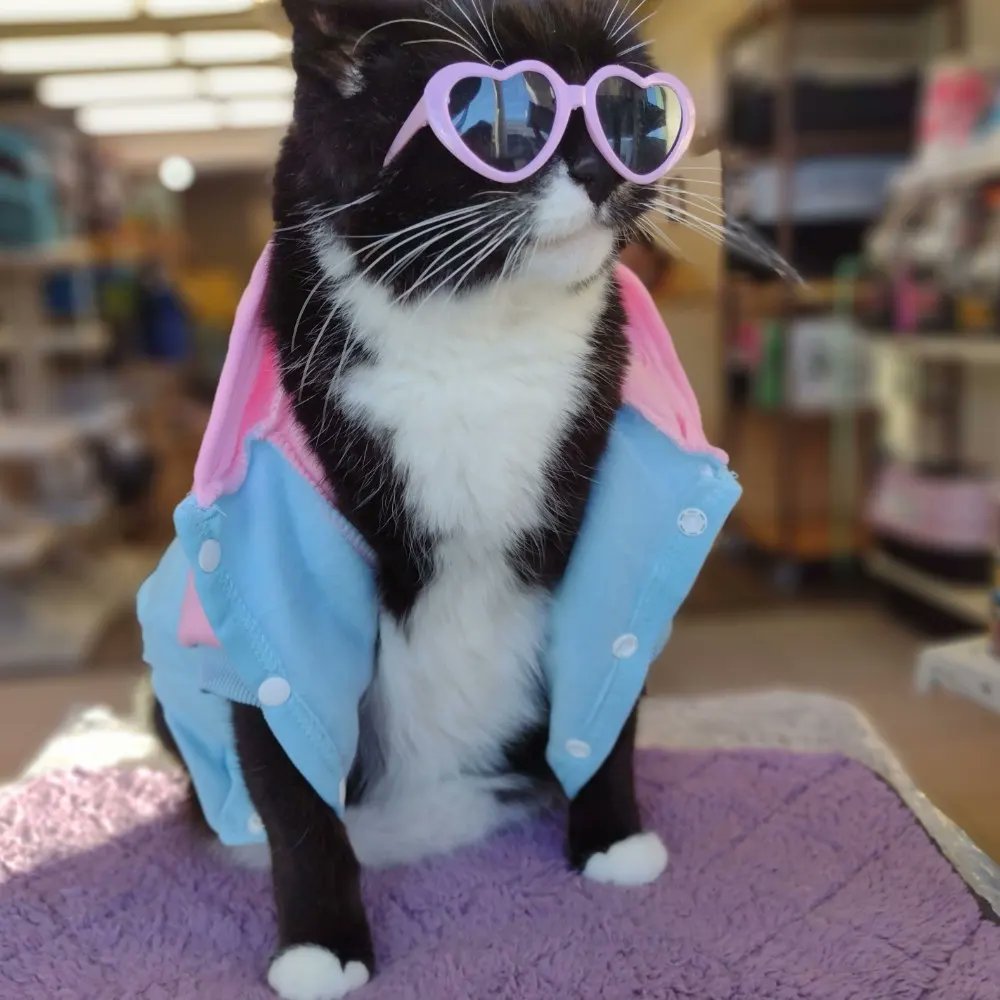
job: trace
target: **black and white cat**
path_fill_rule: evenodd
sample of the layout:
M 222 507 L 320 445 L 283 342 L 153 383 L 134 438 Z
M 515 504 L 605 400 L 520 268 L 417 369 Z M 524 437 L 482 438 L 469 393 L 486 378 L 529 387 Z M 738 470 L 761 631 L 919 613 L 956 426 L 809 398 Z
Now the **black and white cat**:
M 276 231 L 267 302 L 286 391 L 343 511 L 377 555 L 382 612 L 375 680 L 362 706 L 360 750 L 349 784 L 346 827 L 290 763 L 257 708 L 235 706 L 233 719 L 245 781 L 268 834 L 281 943 L 268 980 L 285 1000 L 335 999 L 366 982 L 374 969 L 372 942 L 359 891 L 359 864 L 389 864 L 469 843 L 553 797 L 557 789 L 544 759 L 548 710 L 539 661 L 550 595 L 566 568 L 621 396 L 628 356 L 613 268 L 617 251 L 652 199 L 649 189 L 626 183 L 598 153 L 577 111 L 557 154 L 541 172 L 521 184 L 498 186 L 464 167 L 425 128 L 385 170 L 386 152 L 433 72 L 459 59 L 506 63 L 528 58 L 546 61 L 569 83 L 583 83 L 600 67 L 617 62 L 652 71 L 636 33 L 643 0 L 498 0 L 494 8 L 475 0 L 283 0 L 294 27 L 297 86 L 294 122 L 283 145 L 275 182 Z M 658 877 L 668 858 L 660 840 L 642 831 L 633 788 L 634 713 L 609 758 L 569 807 L 568 859 L 587 876 L 635 885 Z

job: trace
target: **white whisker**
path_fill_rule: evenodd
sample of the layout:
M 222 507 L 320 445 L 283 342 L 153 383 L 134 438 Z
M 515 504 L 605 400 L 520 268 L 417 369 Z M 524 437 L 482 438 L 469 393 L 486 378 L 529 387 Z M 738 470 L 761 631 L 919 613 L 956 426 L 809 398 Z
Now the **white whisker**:
M 632 25 L 627 27 L 627 29 L 614 36 L 613 40 L 617 45 L 640 29 L 642 25 L 648 21 L 658 13 L 654 10 Z
M 306 298 L 300 310 L 294 325 L 290 343 L 292 352 L 294 352 L 296 343 L 297 333 L 305 312 L 311 300 L 317 291 L 328 279 L 327 275 L 323 274 L 313 287 Z
M 400 230 L 387 234 L 367 236 L 360 235 L 349 238 L 356 239 L 374 239 L 375 241 L 365 248 L 362 253 L 367 254 L 381 247 L 387 242 L 399 237 L 418 230 L 423 231 L 436 224 L 478 213 L 489 206 L 500 203 L 501 199 L 493 199 L 491 201 L 450 211 L 433 216 Z
M 618 53 L 618 57 L 622 58 L 636 51 L 645 47 L 648 43 L 644 40 L 641 41 Z
M 632 9 L 620 16 L 611 30 L 612 37 L 621 30 L 623 26 L 627 25 L 631 20 L 645 4 L 648 0 L 639 0 Z
M 356 52 L 361 43 L 370 35 L 383 28 L 399 24 L 418 24 L 431 27 L 437 31 L 444 31 L 454 37 L 458 42 L 472 51 L 485 61 L 485 56 L 470 40 L 467 36 L 452 28 L 430 20 L 417 18 L 399 18 L 380 23 L 362 34 L 355 43 L 352 51 Z M 442 39 L 433 39 L 438 42 Z
M 489 43 L 479 27 L 471 17 L 468 12 L 459 0 L 450 0 L 455 8 L 468 23 L 474 32 L 476 36 L 483 45 L 489 47 Z
M 482 221 L 482 216 L 485 211 L 485 207 L 479 211 L 463 217 L 458 220 L 449 220 L 421 230 L 402 241 L 391 245 L 366 266 L 357 276 L 357 280 L 364 278 L 382 261 L 403 247 L 422 239 L 430 233 L 440 229 L 445 230 L 444 237 Z
M 293 231 L 313 226 L 332 217 L 368 201 L 377 196 L 377 192 L 370 192 L 349 203 L 338 205 L 326 210 L 322 210 L 310 216 L 305 222 L 298 224 L 276 228 L 273 233 L 277 235 L 286 232 Z
M 457 40 L 441 38 L 430 38 L 426 39 L 421 39 L 405 41 L 401 45 L 408 46 L 423 44 L 435 44 L 450 45 L 458 47 L 466 51 L 475 56 L 484 63 L 488 63 L 486 57 L 477 49 Z
M 444 232 L 437 235 L 421 244 L 415 249 L 408 252 L 403 259 L 392 266 L 381 279 L 384 283 L 390 281 L 407 266 L 410 262 L 423 254 L 428 249 L 442 240 L 450 238 L 467 230 L 481 221 L 478 216 L 470 220 L 446 228 Z
M 502 55 L 498 38 L 492 32 L 490 25 L 487 21 L 484 10 L 481 3 L 477 3 L 477 0 L 471 0 L 473 11 L 476 13 L 482 24 L 484 29 L 492 44 L 496 55 L 502 58 Z M 493 12 L 495 16 L 495 0 L 494 0 Z
M 473 261 L 468 266 L 449 294 L 449 300 L 454 299 L 461 287 L 474 271 L 476 267 L 502 246 L 505 239 L 515 231 L 525 213 L 516 217 L 494 240 L 486 249 L 479 253 Z
M 491 218 L 486 222 L 451 244 L 438 254 L 418 280 L 406 290 L 402 298 L 408 298 L 435 275 L 448 266 L 452 262 L 444 259 L 484 230 L 492 227 L 494 228 L 511 214 L 509 210 Z M 516 216 L 516 220 L 522 218 L 526 213 L 522 212 Z M 446 275 L 445 282 L 449 279 Z

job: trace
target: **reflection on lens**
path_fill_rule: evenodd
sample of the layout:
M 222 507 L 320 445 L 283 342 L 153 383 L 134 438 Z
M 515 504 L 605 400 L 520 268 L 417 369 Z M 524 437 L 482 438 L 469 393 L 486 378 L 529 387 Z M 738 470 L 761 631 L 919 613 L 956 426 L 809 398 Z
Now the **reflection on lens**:
M 683 115 L 679 98 L 673 90 L 664 86 L 641 87 L 624 78 L 614 77 L 603 82 L 598 89 L 598 112 L 604 134 L 608 140 L 614 153 L 628 169 L 640 175 L 652 173 L 665 163 L 680 137 L 683 121 Z
M 503 81 L 481 78 L 468 78 L 459 82 L 452 90 L 449 101 L 449 111 L 454 127 L 470 151 L 486 164 L 505 172 L 513 173 L 530 165 L 539 155 L 549 138 L 554 121 L 555 95 L 549 80 L 537 73 L 527 72 Z

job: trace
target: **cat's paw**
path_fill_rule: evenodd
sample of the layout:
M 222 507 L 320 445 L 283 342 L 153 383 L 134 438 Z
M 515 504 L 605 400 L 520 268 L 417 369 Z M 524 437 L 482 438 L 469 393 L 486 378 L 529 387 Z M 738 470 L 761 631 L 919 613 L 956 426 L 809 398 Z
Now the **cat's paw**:
M 659 836 L 651 832 L 633 835 L 612 845 L 607 851 L 593 854 L 587 861 L 583 869 L 583 876 L 597 882 L 622 886 L 640 886 L 653 882 L 662 874 L 668 864 L 668 852 Z
M 271 964 L 268 975 L 268 983 L 282 1000 L 338 1000 L 367 983 L 370 977 L 369 969 L 361 961 L 348 961 L 345 965 L 332 953 L 321 946 L 310 944 L 291 946 L 278 955 Z

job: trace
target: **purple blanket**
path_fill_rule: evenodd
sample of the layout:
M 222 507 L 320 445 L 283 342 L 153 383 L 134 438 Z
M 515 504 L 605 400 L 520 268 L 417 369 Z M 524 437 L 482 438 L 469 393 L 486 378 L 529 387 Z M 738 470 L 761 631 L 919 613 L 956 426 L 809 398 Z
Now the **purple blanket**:
M 836 757 L 770 752 L 648 752 L 639 763 L 641 797 L 650 826 L 661 832 L 672 853 L 667 874 L 653 887 L 625 890 L 591 884 L 565 870 L 560 822 L 546 819 L 445 859 L 368 876 L 366 889 L 380 967 L 375 980 L 355 995 L 360 1000 L 638 1000 L 998 1000 L 1000 996 L 1000 927 L 991 920 L 891 789 L 858 764 Z M 146 771 L 48 776 L 0 797 L 0 1000 L 264 1000 L 271 995 L 262 980 L 275 929 L 267 875 L 229 867 L 193 839 L 178 811 L 183 785 L 171 776 Z

